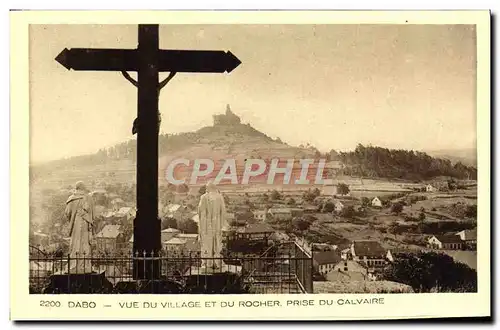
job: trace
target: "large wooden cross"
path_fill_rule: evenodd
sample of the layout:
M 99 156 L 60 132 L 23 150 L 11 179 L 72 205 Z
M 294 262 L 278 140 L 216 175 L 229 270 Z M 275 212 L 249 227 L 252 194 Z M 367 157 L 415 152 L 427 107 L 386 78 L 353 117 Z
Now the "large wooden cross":
M 68 69 L 94 71 L 119 71 L 138 88 L 137 118 L 134 124 L 133 133 L 137 132 L 137 167 L 136 176 L 137 214 L 134 223 L 134 235 L 133 254 L 138 257 L 134 259 L 134 279 L 141 280 L 145 279 L 154 280 L 161 279 L 160 260 L 144 260 L 143 255 L 159 254 L 161 247 L 161 223 L 158 218 L 158 147 L 159 121 L 158 102 L 159 92 L 177 72 L 186 72 L 229 73 L 241 63 L 231 52 L 217 51 L 177 50 L 159 50 L 159 25 L 138 25 L 138 49 L 93 49 L 79 48 L 65 49 L 56 57 L 56 61 Z M 159 83 L 159 72 L 170 72 L 169 76 L 163 81 Z M 131 78 L 127 71 L 136 71 L 138 75 L 137 82 Z

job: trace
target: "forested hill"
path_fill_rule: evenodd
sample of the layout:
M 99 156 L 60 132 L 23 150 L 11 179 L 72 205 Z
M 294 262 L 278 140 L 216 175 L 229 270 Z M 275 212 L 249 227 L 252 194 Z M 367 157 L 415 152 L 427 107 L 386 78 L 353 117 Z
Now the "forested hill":
M 354 151 L 338 153 L 337 157 L 344 165 L 343 174 L 347 175 L 367 177 L 374 177 L 395 178 L 411 180 L 426 180 L 441 176 L 452 177 L 459 179 L 477 179 L 477 168 L 465 165 L 460 162 L 453 164 L 449 159 L 434 158 L 423 152 L 403 150 L 397 150 L 371 146 L 364 146 L 359 144 Z

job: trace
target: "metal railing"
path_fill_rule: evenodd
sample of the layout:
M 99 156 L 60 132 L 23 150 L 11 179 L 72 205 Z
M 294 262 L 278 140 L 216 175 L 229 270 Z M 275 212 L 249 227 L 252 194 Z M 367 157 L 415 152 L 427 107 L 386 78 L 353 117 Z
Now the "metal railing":
M 59 256 L 48 254 L 36 248 L 30 249 L 30 272 L 29 281 L 31 293 L 204 293 L 312 293 L 312 258 L 296 244 L 289 242 L 270 249 L 262 256 L 233 256 L 229 254 L 219 258 L 201 258 L 200 252 L 168 251 L 132 255 L 106 254 L 91 255 Z M 158 267 L 157 272 L 163 281 L 161 285 L 152 281 L 134 281 L 134 264 L 138 261 L 141 266 Z

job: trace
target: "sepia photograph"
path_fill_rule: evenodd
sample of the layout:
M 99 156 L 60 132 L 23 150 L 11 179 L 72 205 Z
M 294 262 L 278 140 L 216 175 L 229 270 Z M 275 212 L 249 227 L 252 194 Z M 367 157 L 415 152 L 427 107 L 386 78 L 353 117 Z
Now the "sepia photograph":
M 346 299 L 319 300 L 322 305 L 378 305 L 386 297 L 425 294 L 477 294 L 483 284 L 478 275 L 481 239 L 483 243 L 483 258 L 488 257 L 490 218 L 479 202 L 479 167 L 478 28 L 474 23 L 415 24 L 403 18 L 395 23 L 379 23 L 229 24 L 140 22 L 136 24 L 30 23 L 28 29 L 29 141 L 29 224 L 23 249 L 29 252 L 29 272 L 19 277 L 31 296 L 49 297 L 46 304 L 57 306 L 60 295 L 77 294 L 86 301 L 97 295 L 227 295 L 294 295 L 285 302 L 250 301 L 238 307 L 303 307 L 318 294 L 339 295 Z M 165 303 L 169 308 L 193 307 L 186 301 Z M 361 294 L 358 300 L 348 298 L 350 294 Z

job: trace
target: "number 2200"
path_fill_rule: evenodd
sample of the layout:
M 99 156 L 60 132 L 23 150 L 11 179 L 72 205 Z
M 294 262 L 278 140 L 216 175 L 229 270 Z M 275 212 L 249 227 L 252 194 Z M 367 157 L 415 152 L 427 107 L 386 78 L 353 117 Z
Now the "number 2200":
M 61 305 L 59 301 L 42 301 L 44 300 L 40 301 L 40 306 L 43 307 L 60 307 Z

